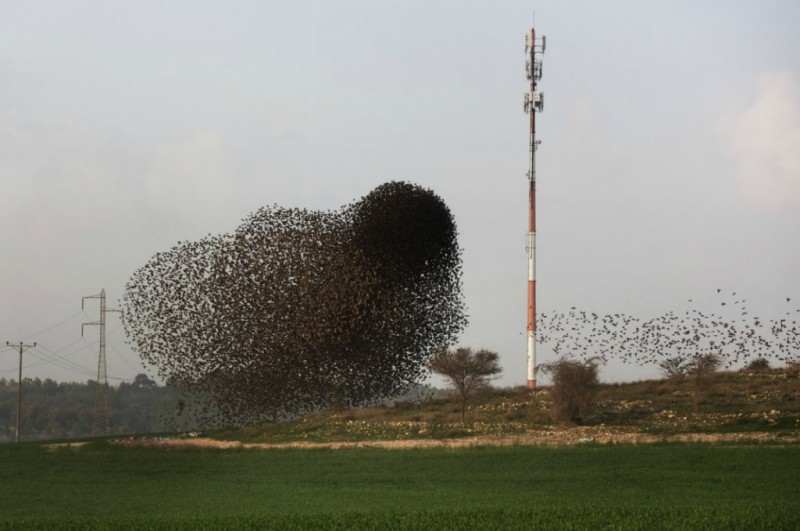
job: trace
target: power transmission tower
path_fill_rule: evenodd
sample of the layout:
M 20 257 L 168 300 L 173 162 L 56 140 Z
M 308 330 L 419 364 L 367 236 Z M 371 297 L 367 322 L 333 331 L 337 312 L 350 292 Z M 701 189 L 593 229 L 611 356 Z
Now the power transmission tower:
M 19 363 L 18 386 L 18 399 L 17 410 L 16 425 L 15 442 L 19 443 L 20 433 L 21 406 L 22 396 L 22 356 L 24 351 L 30 348 L 36 348 L 36 342 L 31 345 L 27 345 L 20 342 L 18 346 L 13 347 L 19 351 Z M 8 347 L 12 346 L 9 342 L 5 342 Z
M 84 308 L 84 301 L 87 299 L 100 299 L 100 320 L 82 324 L 81 335 L 83 336 L 84 327 L 88 325 L 96 325 L 100 327 L 100 336 L 96 398 L 93 421 L 92 432 L 92 436 L 96 436 L 99 430 L 104 426 L 104 434 L 108 436 L 109 430 L 109 421 L 110 413 L 108 401 L 108 386 L 106 352 L 106 313 L 111 312 L 116 312 L 121 313 L 121 310 L 106 308 L 106 296 L 105 291 L 103 288 L 98 295 L 87 296 L 82 298 L 82 311 Z

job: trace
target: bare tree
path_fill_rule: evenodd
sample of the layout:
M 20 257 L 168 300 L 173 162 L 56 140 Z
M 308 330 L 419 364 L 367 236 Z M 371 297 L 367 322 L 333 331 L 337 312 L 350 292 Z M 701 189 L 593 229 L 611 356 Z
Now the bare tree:
M 492 351 L 481 349 L 473 353 L 472 349 L 467 347 L 460 347 L 453 350 L 443 348 L 437 351 L 428 366 L 430 370 L 447 378 L 451 387 L 460 394 L 461 406 L 461 422 L 464 422 L 466 402 L 469 395 L 479 389 L 488 387 L 491 380 L 502 372 L 498 362 L 498 354 Z

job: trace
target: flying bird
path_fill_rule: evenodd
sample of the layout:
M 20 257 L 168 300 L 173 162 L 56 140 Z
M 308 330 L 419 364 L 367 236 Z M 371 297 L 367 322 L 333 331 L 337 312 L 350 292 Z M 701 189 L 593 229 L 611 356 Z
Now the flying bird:
M 359 405 L 394 394 L 423 378 L 426 364 L 437 347 L 453 344 L 467 322 L 461 287 L 461 255 L 454 219 L 444 202 L 431 191 L 401 181 L 383 184 L 361 199 L 336 211 L 319 212 L 275 206 L 263 207 L 246 218 L 234 233 L 178 243 L 168 251 L 158 253 L 130 276 L 123 299 L 123 325 L 133 350 L 180 389 L 209 396 L 230 422 L 277 419 L 334 405 Z

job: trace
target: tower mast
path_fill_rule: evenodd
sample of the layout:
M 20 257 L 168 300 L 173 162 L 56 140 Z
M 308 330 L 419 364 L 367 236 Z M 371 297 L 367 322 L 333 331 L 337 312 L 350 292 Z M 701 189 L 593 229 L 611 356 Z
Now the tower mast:
M 536 138 L 536 112 L 542 112 L 544 96 L 542 92 L 537 92 L 537 82 L 542 78 L 542 62 L 541 57 L 544 53 L 546 45 L 546 39 L 543 35 L 537 44 L 535 28 L 531 28 L 525 37 L 526 72 L 527 78 L 530 82 L 529 91 L 524 94 L 524 110 L 529 116 L 530 127 L 529 140 L 529 168 L 528 172 L 529 186 L 529 208 L 527 242 L 528 264 L 528 297 L 527 320 L 527 386 L 532 389 L 536 387 L 536 291 L 535 262 L 536 218 L 535 214 L 536 200 L 536 174 L 535 155 L 540 142 Z

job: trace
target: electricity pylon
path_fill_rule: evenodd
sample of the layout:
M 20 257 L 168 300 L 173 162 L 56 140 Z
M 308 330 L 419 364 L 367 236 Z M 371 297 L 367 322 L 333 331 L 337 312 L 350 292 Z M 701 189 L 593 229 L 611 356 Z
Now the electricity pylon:
M 84 327 L 88 325 L 96 325 L 100 327 L 100 336 L 96 398 L 94 412 L 92 431 L 92 436 L 96 436 L 99 430 L 104 426 L 104 434 L 108 436 L 109 430 L 109 421 L 110 413 L 108 401 L 108 386 L 106 352 L 106 313 L 111 312 L 116 312 L 121 313 L 121 310 L 106 308 L 106 298 L 105 291 L 103 288 L 98 295 L 87 296 L 82 298 L 82 311 L 84 308 L 84 301 L 87 299 L 100 299 L 100 317 L 99 321 L 91 322 L 82 324 L 81 335 L 83 336 Z

